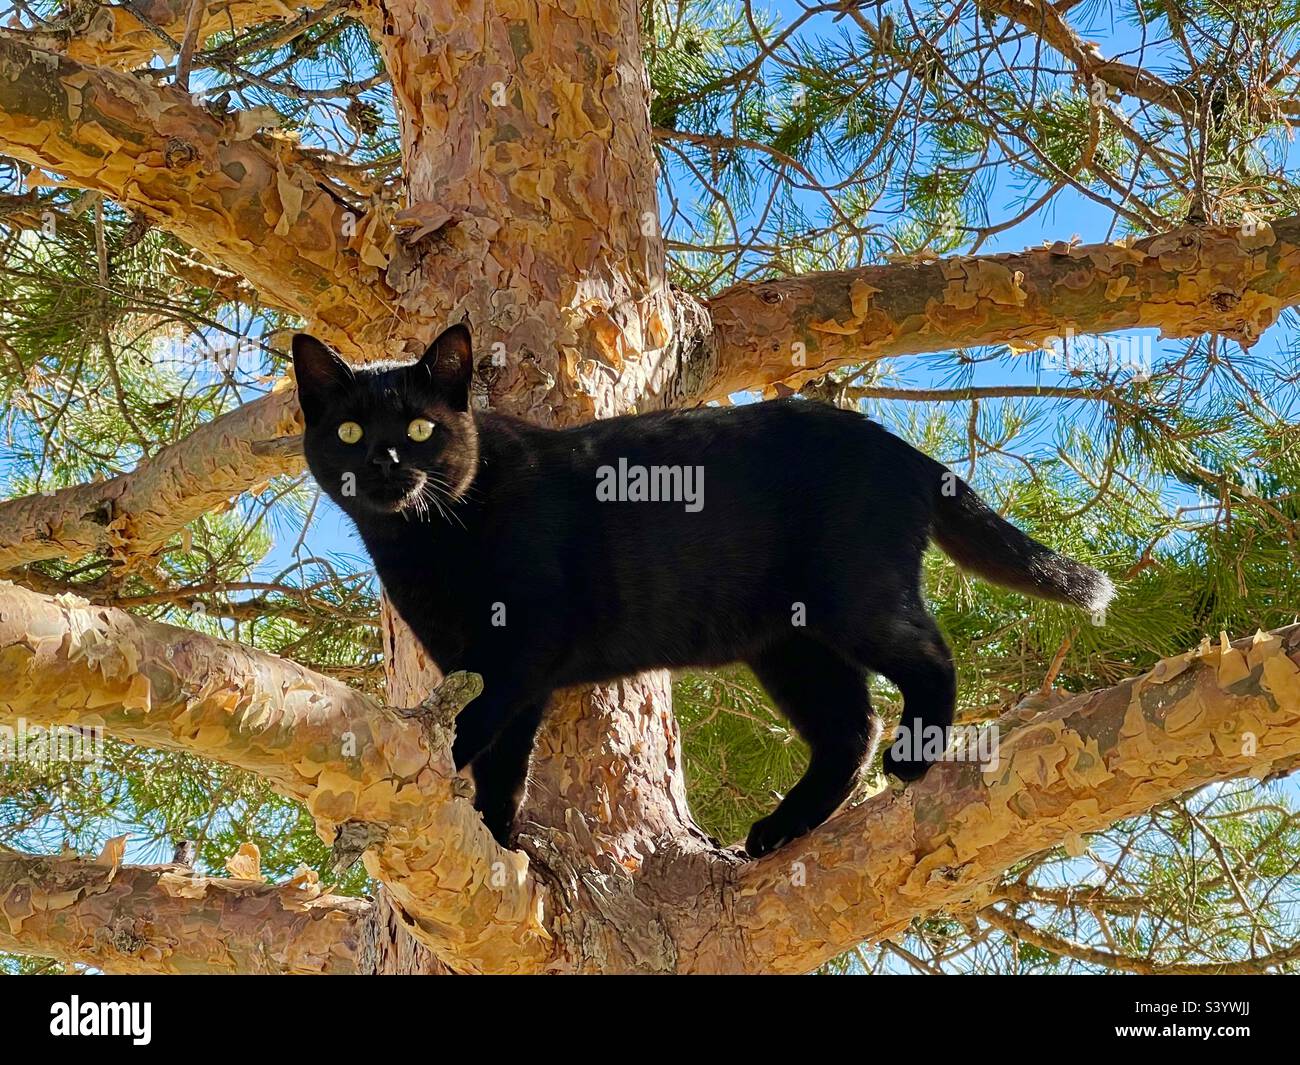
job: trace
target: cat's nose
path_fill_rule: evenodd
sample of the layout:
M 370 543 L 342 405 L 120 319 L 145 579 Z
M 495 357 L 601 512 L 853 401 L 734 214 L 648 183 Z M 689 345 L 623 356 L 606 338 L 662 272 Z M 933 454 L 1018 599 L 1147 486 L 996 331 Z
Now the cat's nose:
M 396 448 L 384 448 L 380 447 L 372 455 L 370 460 L 384 472 L 389 472 L 399 464 L 400 460 Z

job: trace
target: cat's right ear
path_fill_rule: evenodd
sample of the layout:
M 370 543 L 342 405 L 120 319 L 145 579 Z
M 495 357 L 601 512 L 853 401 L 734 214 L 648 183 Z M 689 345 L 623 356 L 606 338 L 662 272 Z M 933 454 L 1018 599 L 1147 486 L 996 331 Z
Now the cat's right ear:
M 292 345 L 295 378 L 300 404 L 307 422 L 312 422 L 320 416 L 332 397 L 348 387 L 353 377 L 350 367 L 323 343 L 309 334 L 300 333 L 293 336 Z

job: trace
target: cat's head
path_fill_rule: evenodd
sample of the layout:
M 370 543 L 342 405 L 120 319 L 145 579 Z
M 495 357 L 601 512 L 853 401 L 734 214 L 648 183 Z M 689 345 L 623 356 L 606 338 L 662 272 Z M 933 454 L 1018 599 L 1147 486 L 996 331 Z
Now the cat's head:
M 324 491 L 353 517 L 400 514 L 437 520 L 446 516 L 467 490 L 477 470 L 478 452 L 476 429 L 469 405 L 473 365 L 470 333 L 463 324 L 449 327 L 430 345 L 421 359 L 408 365 L 386 362 L 352 367 L 314 337 L 297 333 L 292 344 L 298 394 L 305 420 L 304 450 L 311 472 Z

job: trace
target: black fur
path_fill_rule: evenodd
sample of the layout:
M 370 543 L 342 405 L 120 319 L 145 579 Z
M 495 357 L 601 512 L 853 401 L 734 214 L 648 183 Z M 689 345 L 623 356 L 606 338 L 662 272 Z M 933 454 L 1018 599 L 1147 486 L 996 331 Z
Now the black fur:
M 952 659 L 921 597 L 921 558 L 931 535 L 966 568 L 1024 591 L 1099 609 L 1111 591 L 1104 575 L 1056 555 L 1003 521 L 941 465 L 861 415 L 801 400 L 624 417 L 557 431 L 469 408 L 470 338 L 464 327 L 452 327 L 414 364 L 350 369 L 310 336 L 294 338 L 296 375 L 307 424 L 305 451 L 315 479 L 355 522 L 394 605 L 441 668 L 481 673 L 485 691 L 457 719 L 454 755 L 458 766 L 472 765 L 478 808 L 497 839 L 505 845 L 524 788 L 532 740 L 553 689 L 649 670 L 746 662 L 811 747 L 809 769 L 772 814 L 753 825 L 746 846 L 751 855 L 764 854 L 820 824 L 848 797 L 881 731 L 868 697 L 868 672 L 882 673 L 902 690 L 906 722 L 949 728 L 956 690 Z M 683 501 L 601 501 L 597 469 L 617 466 L 702 468 L 702 507 Z M 906 781 L 922 776 L 927 762 L 886 752 L 886 769 Z M 437 424 L 429 441 L 409 440 L 406 427 L 417 417 Z M 337 426 L 348 420 L 362 426 L 360 442 L 342 443 Z

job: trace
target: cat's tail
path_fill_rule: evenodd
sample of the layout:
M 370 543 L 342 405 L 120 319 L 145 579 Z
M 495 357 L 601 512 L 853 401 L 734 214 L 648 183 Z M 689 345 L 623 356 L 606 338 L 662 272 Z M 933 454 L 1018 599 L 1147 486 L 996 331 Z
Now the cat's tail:
M 940 475 L 933 520 L 933 539 L 958 565 L 994 583 L 1036 597 L 1072 604 L 1094 613 L 1104 611 L 1116 592 L 1112 581 L 1101 571 L 1062 556 L 1031 538 L 994 512 L 969 485 L 945 468 Z

